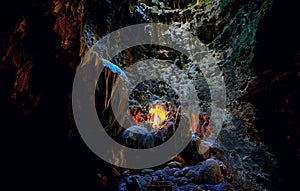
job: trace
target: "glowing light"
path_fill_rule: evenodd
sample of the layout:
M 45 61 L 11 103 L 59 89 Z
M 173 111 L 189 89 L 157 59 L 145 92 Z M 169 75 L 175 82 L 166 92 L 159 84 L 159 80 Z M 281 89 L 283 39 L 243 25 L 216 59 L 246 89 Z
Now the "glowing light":
M 167 118 L 168 113 L 164 108 L 162 105 L 155 105 L 149 110 L 148 114 L 150 117 L 150 122 L 152 122 L 152 127 L 155 128 L 159 127 L 161 122 L 168 119 Z
M 143 121 L 142 116 L 142 114 L 140 110 L 135 110 L 132 116 L 133 116 L 134 119 L 137 124 L 139 124 Z
M 197 132 L 199 133 L 200 126 L 199 123 L 199 118 L 197 117 L 196 116 L 194 113 L 190 113 L 190 121 L 191 119 L 190 123 L 191 121 L 190 129 L 193 133 Z

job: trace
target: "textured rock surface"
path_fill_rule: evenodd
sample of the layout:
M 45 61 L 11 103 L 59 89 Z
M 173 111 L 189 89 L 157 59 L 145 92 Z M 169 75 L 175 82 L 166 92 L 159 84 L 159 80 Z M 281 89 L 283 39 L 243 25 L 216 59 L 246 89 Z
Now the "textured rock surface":
M 213 190 L 225 190 L 230 187 L 230 184 L 223 181 L 223 175 L 219 163 L 221 164 L 221 162 L 214 159 L 209 159 L 205 161 L 194 166 L 185 167 L 185 168 L 180 167 L 179 163 L 175 161 L 170 162 L 167 167 L 157 170 L 152 170 L 148 169 L 146 174 L 144 169 L 139 175 L 137 174 L 128 176 L 128 178 L 124 178 L 120 184 L 119 189 L 122 190 L 121 186 L 122 187 L 130 188 L 134 185 L 137 187 L 145 187 L 149 185 L 153 184 L 153 179 L 158 182 L 161 181 L 171 182 L 173 190 L 178 190 L 203 189 L 205 190 L 208 186 Z M 133 183 L 132 179 L 137 180 Z
M 202 163 L 204 164 L 197 170 L 195 177 L 195 182 L 198 183 L 219 184 L 217 183 L 220 183 L 222 181 L 223 177 L 221 170 L 217 162 L 218 161 L 216 161 L 212 159 L 209 159 Z
M 271 4 L 270 0 L 240 1 L 236 0 L 206 1 L 160 1 L 146 0 L 120 1 L 76 0 L 71 2 L 63 0 L 50 0 L 44 1 L 28 0 L 24 1 L 12 0 L 1 6 L 0 93 L 0 113 L 5 137 L 9 147 L 3 156 L 8 163 L 5 173 L 11 188 L 18 187 L 42 190 L 44 187 L 57 189 L 57 185 L 66 186 L 66 190 L 125 190 L 130 185 L 135 189 L 140 189 L 151 180 L 151 175 L 159 175 L 173 182 L 175 190 L 277 190 L 276 158 L 280 161 L 280 188 L 289 189 L 297 181 L 297 177 L 290 176 L 289 170 L 299 163 L 299 123 L 297 119 L 299 112 L 297 106 L 299 95 L 298 89 L 290 84 L 299 84 L 299 31 L 293 27 L 298 22 L 297 7 L 290 1 L 282 2 L 274 0 L 273 15 L 269 14 L 268 18 L 261 21 Z M 204 163 L 186 167 L 180 162 L 174 162 L 153 171 L 135 172 L 129 169 L 123 171 L 112 167 L 95 156 L 88 149 L 79 136 L 72 119 L 69 119 L 72 114 L 70 107 L 72 83 L 75 70 L 86 50 L 105 34 L 122 27 L 143 22 L 161 22 L 176 25 L 195 34 L 211 50 L 224 74 L 228 98 L 228 112 L 227 121 L 216 142 L 210 146 L 209 152 L 204 156 L 195 156 Z M 180 56 L 180 61 L 175 63 L 178 68 L 194 69 L 188 60 L 172 50 L 157 48 L 153 48 L 157 59 L 174 61 Z M 138 50 L 142 56 L 137 57 L 133 54 L 137 49 L 126 51 L 112 60 L 122 68 L 125 62 L 132 63 L 139 59 L 151 57 L 151 47 L 141 46 Z M 204 166 L 213 156 L 219 165 L 213 164 L 217 176 L 205 175 L 204 182 L 195 184 L 195 168 Z M 209 108 L 209 93 L 204 79 L 199 75 L 196 79 L 202 106 Z M 106 74 L 112 84 L 116 76 L 108 69 Z M 117 128 L 111 128 L 111 134 L 119 135 L 123 131 Z M 265 143 L 271 146 L 277 158 L 266 148 Z M 20 178 L 19 172 L 30 172 Z M 224 178 L 220 183 L 220 170 Z M 107 111 L 105 118 L 112 115 Z M 209 114 L 209 109 L 202 113 Z M 99 102 L 97 107 L 103 103 Z
M 4 68 L 3 74 L 8 73 L 14 73 L 13 77 L 5 78 L 8 86 L 6 90 L 12 99 L 19 103 L 25 115 L 30 114 L 31 110 L 37 107 L 40 101 L 42 89 L 51 84 L 48 79 L 54 75 L 62 81 L 63 75 L 67 75 L 69 82 L 72 80 L 72 71 L 77 65 L 80 60 L 79 54 L 80 30 L 80 25 L 82 24 L 83 10 L 83 2 L 75 0 L 72 4 L 62 0 L 53 2 L 49 1 L 30 4 L 24 3 L 19 14 L 18 22 L 10 24 L 9 28 L 10 30 L 2 40 L 3 44 L 1 51 L 1 61 Z M 61 68 L 61 71 L 56 71 L 57 67 Z M 65 80 L 64 85 L 70 85 Z

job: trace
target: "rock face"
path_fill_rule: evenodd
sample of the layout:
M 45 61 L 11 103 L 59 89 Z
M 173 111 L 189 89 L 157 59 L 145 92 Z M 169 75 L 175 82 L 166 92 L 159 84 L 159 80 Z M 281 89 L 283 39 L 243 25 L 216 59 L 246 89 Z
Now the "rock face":
M 64 1 L 50 1 L 23 5 L 20 9 L 19 15 L 18 22 L 13 23 L 9 23 L 7 34 L 1 40 L 2 48 L 0 53 L 1 57 L 1 65 L 5 66 L 1 71 L 6 77 L 6 90 L 9 94 L 10 98 L 18 103 L 23 111 L 24 115 L 29 115 L 31 111 L 39 105 L 43 88 L 51 83 L 48 79 L 52 77 L 49 73 L 57 74 L 55 78 L 60 78 L 61 81 L 65 81 L 62 85 L 69 86 L 69 84 L 59 76 L 65 74 L 70 82 L 72 79 L 72 72 L 80 60 L 79 54 L 80 36 L 80 25 L 82 24 L 83 10 L 83 1 L 76 1 L 72 3 L 67 3 Z M 60 71 L 55 71 L 56 66 L 62 69 Z M 13 78 L 7 75 L 14 73 Z
M 251 103 L 242 100 L 254 76 L 250 68 L 254 56 L 255 40 L 255 36 L 258 25 L 261 19 L 270 6 L 271 1 L 249 1 L 245 2 L 225 1 L 209 1 L 195 5 L 183 4 L 176 1 L 173 4 L 169 2 L 151 1 L 141 1 L 130 3 L 132 14 L 127 18 L 139 18 L 139 21 L 134 19 L 134 22 L 146 21 L 151 22 L 159 22 L 173 25 L 178 27 L 183 30 L 187 30 L 198 36 L 201 41 L 212 51 L 214 56 L 223 72 L 226 86 L 228 101 L 228 113 L 226 121 L 218 139 L 218 143 L 223 153 L 221 156 L 204 141 L 198 140 L 192 141 L 188 148 L 183 152 L 190 164 L 205 161 L 212 155 L 220 157 L 234 175 L 227 174 L 221 175 L 222 168 L 216 166 L 214 162 L 208 161 L 207 168 L 203 167 L 198 171 L 205 172 L 197 175 L 198 183 L 209 184 L 200 186 L 199 189 L 220 189 L 220 184 L 224 187 L 228 186 L 228 182 L 238 189 L 259 190 L 268 189 L 268 185 L 270 172 L 266 171 L 265 166 L 275 166 L 274 158 L 260 142 L 254 126 L 255 112 L 255 108 Z M 210 96 L 208 87 L 202 75 L 198 73 L 189 60 L 182 55 L 171 50 L 161 48 L 153 50 L 158 54 L 154 56 L 158 59 L 166 60 L 170 59 L 178 68 L 186 69 L 194 79 L 200 100 L 200 105 L 204 114 L 209 114 L 210 110 Z M 191 189 L 197 189 L 197 186 L 192 184 L 196 177 L 193 169 L 184 173 L 180 170 L 176 170 L 177 163 L 170 163 L 171 168 L 168 173 L 158 170 L 156 174 L 176 183 L 178 189 L 184 190 Z M 120 67 L 127 66 L 123 63 L 133 63 L 140 59 L 151 58 L 151 53 L 148 53 L 149 47 L 145 46 L 126 51 L 118 57 L 113 59 L 115 63 L 119 63 Z M 246 157 L 257 150 L 264 159 L 256 163 L 254 158 Z M 112 25 L 118 28 L 122 27 L 125 23 L 121 24 L 116 21 L 117 16 L 110 15 L 110 21 Z M 255 176 L 256 172 L 262 172 L 263 181 L 261 181 Z M 225 176 L 226 185 L 222 183 L 222 176 Z M 97 26 L 96 20 L 91 26 Z M 141 56 L 135 56 L 138 51 Z M 87 35 L 94 36 L 94 32 Z M 268 164 L 265 161 L 274 161 Z M 114 6 L 114 1 L 110 6 Z M 202 152 L 204 148 L 207 152 Z M 214 187 L 215 183 L 220 183 Z

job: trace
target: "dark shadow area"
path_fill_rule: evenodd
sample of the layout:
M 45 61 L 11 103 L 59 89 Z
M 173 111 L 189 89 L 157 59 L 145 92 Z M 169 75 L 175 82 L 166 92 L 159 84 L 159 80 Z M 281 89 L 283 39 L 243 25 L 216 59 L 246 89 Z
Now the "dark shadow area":
M 277 158 L 279 163 L 279 180 L 274 180 L 279 182 L 281 190 L 292 190 L 297 186 L 298 178 L 292 172 L 298 172 L 300 159 L 299 152 L 299 131 L 300 124 L 299 121 L 299 115 L 300 113 L 298 105 L 300 105 L 300 92 L 299 65 L 300 59 L 299 55 L 300 49 L 300 30 L 296 23 L 299 23 L 300 16 L 299 7 L 296 1 L 281 1 L 275 0 L 271 10 L 261 22 L 258 31 L 256 38 L 258 42 L 256 52 L 256 56 L 253 63 L 255 74 L 258 78 L 255 82 L 253 96 L 250 98 L 257 108 L 257 128 L 262 132 L 263 140 L 273 151 Z

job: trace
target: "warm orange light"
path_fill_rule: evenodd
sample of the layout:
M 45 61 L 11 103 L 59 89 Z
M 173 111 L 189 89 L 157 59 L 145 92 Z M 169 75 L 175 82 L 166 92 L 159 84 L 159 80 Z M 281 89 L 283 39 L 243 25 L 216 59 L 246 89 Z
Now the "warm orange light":
M 199 127 L 200 127 L 199 123 L 199 119 L 194 113 L 190 113 L 191 124 L 190 129 L 193 133 L 198 132 L 199 134 Z
M 159 125 L 162 121 L 167 120 L 167 117 L 168 113 L 164 108 L 162 105 L 154 105 L 154 107 L 152 107 L 149 111 L 150 121 L 152 122 L 152 126 L 153 128 L 158 127 L 159 127 Z
M 206 131 L 207 131 L 209 135 L 214 135 L 214 134 L 211 129 L 209 124 L 209 120 L 208 120 L 206 115 L 202 114 L 197 115 L 193 113 L 189 113 L 190 119 L 190 130 L 194 133 L 202 134 L 201 135 L 202 137 L 206 137 L 207 135 Z M 200 128 L 199 119 L 203 122 L 203 123 Z
M 209 135 L 214 135 L 214 134 L 211 129 L 208 121 L 207 116 L 203 115 L 205 114 L 201 114 L 199 115 L 200 119 L 202 119 L 204 121 L 203 125 L 201 127 L 201 133 L 202 137 L 206 137 L 205 130 L 206 129 L 209 133 Z
M 142 114 L 140 110 L 133 110 L 132 114 L 133 118 L 137 124 L 139 124 L 143 121 L 142 116 Z

